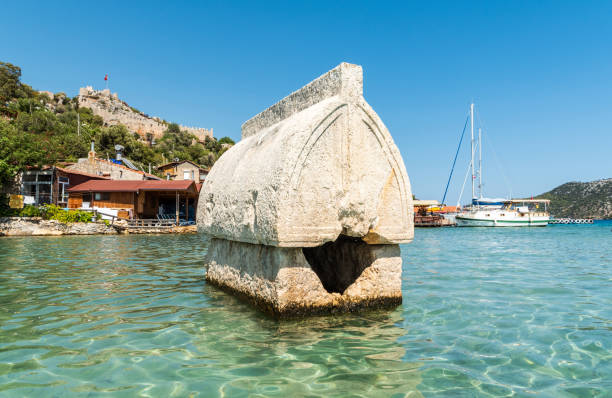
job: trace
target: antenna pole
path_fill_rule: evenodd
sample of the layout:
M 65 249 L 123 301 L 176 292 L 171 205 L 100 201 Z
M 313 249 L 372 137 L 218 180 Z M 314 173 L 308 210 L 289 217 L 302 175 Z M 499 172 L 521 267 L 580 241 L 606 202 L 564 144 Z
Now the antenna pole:
M 479 191 L 479 195 L 481 199 L 482 197 L 482 146 L 482 141 L 481 128 L 479 128 L 478 131 L 478 137 L 479 141 L 478 145 L 479 151 L 479 173 L 478 171 L 479 179 L 479 185 L 478 183 Z
M 475 181 L 474 158 L 474 107 L 474 103 L 472 102 L 470 106 L 470 110 L 471 130 L 471 164 L 472 186 L 472 198 L 475 198 Z

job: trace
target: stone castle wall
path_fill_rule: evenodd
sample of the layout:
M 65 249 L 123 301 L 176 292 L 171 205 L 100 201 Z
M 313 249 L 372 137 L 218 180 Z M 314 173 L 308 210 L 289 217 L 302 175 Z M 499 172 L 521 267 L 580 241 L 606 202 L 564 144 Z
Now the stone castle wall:
M 120 100 L 116 93 L 111 94 L 110 90 L 106 89 L 102 90 L 95 90 L 90 86 L 79 88 L 79 106 L 91 108 L 94 114 L 103 118 L 104 122 L 108 125 L 124 124 L 130 131 L 138 133 L 145 140 L 148 132 L 156 139 L 161 138 L 168 126 L 159 118 L 155 117 L 151 117 L 135 111 L 126 103 Z M 194 135 L 198 141 L 203 141 L 208 137 L 213 138 L 213 130 L 209 129 L 194 127 L 189 127 L 180 125 L 180 129 L 188 132 Z

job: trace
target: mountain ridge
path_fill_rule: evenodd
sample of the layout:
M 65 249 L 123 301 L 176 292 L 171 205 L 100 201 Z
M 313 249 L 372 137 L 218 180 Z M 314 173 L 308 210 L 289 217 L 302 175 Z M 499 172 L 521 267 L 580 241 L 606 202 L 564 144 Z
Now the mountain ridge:
M 548 199 L 551 201 L 550 208 L 551 215 L 557 218 L 583 218 L 606 219 L 612 219 L 612 178 L 608 178 L 587 182 L 582 182 L 574 181 L 565 183 L 549 191 L 537 196 L 538 199 Z

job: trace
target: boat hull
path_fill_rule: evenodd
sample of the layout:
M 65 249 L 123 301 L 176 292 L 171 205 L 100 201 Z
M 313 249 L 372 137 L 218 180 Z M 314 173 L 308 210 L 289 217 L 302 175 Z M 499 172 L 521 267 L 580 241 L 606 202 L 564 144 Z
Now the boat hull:
M 520 220 L 500 220 L 496 218 L 485 219 L 467 216 L 458 216 L 455 217 L 457 226 L 464 227 L 543 227 L 548 225 L 549 219 L 547 218 L 543 218 Z

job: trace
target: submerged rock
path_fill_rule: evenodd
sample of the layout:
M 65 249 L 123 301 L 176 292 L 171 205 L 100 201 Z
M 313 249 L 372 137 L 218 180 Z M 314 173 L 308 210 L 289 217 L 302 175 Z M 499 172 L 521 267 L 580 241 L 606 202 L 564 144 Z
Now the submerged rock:
M 248 298 L 262 308 L 281 317 L 326 311 L 353 310 L 362 307 L 395 305 L 401 302 L 401 258 L 398 244 L 410 242 L 413 237 L 412 198 L 409 181 L 402 158 L 385 126 L 363 97 L 362 70 L 360 66 L 343 63 L 243 124 L 241 141 L 225 153 L 212 168 L 202 188 L 198 206 L 198 229 L 211 237 L 206 263 L 206 277 L 210 282 Z

